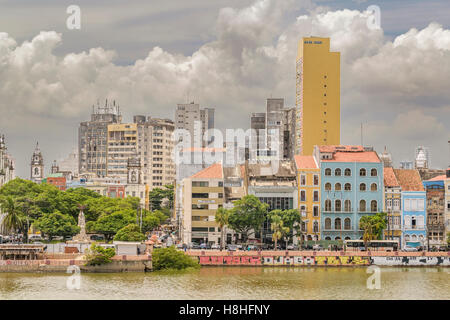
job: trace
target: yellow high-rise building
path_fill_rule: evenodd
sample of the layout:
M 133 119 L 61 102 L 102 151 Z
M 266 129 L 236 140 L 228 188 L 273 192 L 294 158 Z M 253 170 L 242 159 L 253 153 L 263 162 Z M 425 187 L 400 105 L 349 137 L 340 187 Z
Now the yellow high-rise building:
M 340 52 L 330 52 L 330 38 L 308 37 L 299 42 L 296 66 L 296 104 L 297 110 L 295 148 L 296 154 L 308 155 L 312 155 L 314 146 L 317 145 L 340 145 Z

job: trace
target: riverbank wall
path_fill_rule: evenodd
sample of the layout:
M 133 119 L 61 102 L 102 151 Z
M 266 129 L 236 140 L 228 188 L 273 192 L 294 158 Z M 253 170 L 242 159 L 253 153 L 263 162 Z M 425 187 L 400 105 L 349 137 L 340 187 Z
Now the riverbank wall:
M 104 273 L 135 272 L 143 272 L 152 270 L 152 261 L 150 255 L 134 256 L 115 256 L 112 258 L 112 262 L 104 265 L 90 266 L 86 266 L 84 261 L 78 254 L 75 259 L 51 259 L 27 260 L 0 260 L 0 272 L 37 273 L 57 272 L 70 273 L 74 272 L 74 266 L 78 267 L 81 272 Z
M 450 266 L 450 252 L 396 252 L 374 251 L 370 252 L 352 251 L 252 251 L 223 251 L 201 250 L 190 250 L 185 253 L 194 258 L 196 258 L 202 266 L 306 266 L 366 266 L 374 265 L 381 266 Z

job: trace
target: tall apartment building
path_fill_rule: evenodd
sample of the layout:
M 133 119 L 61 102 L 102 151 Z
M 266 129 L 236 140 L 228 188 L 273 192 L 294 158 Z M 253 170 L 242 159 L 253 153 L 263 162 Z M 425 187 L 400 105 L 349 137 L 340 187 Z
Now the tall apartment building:
M 251 149 L 250 152 L 252 159 L 260 159 L 264 157 L 275 157 L 281 159 L 293 159 L 294 153 L 295 121 L 295 108 L 284 108 L 284 98 L 267 98 L 266 113 L 253 113 L 251 116 L 251 129 L 255 130 L 252 138 L 255 142 L 250 147 L 255 146 L 256 150 Z
M 191 136 L 191 146 L 194 146 L 194 141 L 199 141 L 203 142 L 198 147 L 204 147 L 208 145 L 212 141 L 212 137 L 208 137 L 206 141 L 203 138 L 206 131 L 214 128 L 214 108 L 208 108 L 200 109 L 200 104 L 192 102 L 187 104 L 178 104 L 175 113 L 175 121 L 176 129 L 183 129 L 188 130 Z M 196 122 L 198 127 L 198 132 L 194 130 L 196 126 Z
M 14 162 L 11 156 L 7 153 L 7 149 L 4 135 L 0 136 L 0 187 L 4 185 L 6 183 L 15 178 L 15 175 Z
M 109 124 L 107 127 L 107 176 L 127 176 L 127 167 L 128 159 L 136 157 L 138 153 L 137 124 L 133 123 L 126 123 L 122 124 Z
M 340 145 L 340 52 L 330 52 L 330 38 L 308 37 L 299 42 L 296 64 L 296 106 L 297 110 L 296 121 L 295 148 L 295 154 L 312 155 L 313 151 L 315 145 Z
M 142 180 L 144 184 L 148 184 L 150 188 L 163 186 L 174 182 L 176 175 L 176 168 L 172 153 L 173 153 L 174 143 L 172 136 L 175 129 L 175 125 L 173 121 L 169 119 L 152 118 L 139 115 L 134 117 L 134 123 L 137 128 L 137 154 L 142 166 L 143 179 Z
M 93 110 L 90 121 L 81 122 L 78 133 L 79 174 L 84 174 L 91 173 L 97 176 L 103 177 L 107 176 L 107 158 L 108 147 L 107 143 L 108 131 L 108 125 L 113 124 L 120 124 L 122 121 L 122 116 L 120 115 L 119 106 L 107 102 L 104 107 L 97 106 L 97 108 Z

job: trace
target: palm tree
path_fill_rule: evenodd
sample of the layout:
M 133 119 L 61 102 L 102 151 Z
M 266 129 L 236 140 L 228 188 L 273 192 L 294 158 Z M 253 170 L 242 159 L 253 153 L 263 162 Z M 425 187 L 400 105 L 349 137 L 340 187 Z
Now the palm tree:
M 21 228 L 23 224 L 22 219 L 20 215 L 20 211 L 13 199 L 13 198 L 9 196 L 0 200 L 2 206 L 2 210 L 6 215 L 3 220 L 2 224 L 5 229 L 6 230 L 16 232 Z
M 371 240 L 372 240 L 374 235 L 373 234 L 373 221 L 370 216 L 365 216 L 361 217 L 359 224 L 360 229 L 364 231 L 363 238 L 364 244 L 367 251 L 367 243 Z
M 271 221 L 271 230 L 273 231 L 272 238 L 272 239 L 275 243 L 275 250 L 277 250 L 277 244 L 278 240 L 282 238 L 282 237 L 290 231 L 289 227 L 285 227 L 283 226 L 283 222 L 280 216 L 276 215 L 273 215 Z
M 228 210 L 221 207 L 216 212 L 215 217 L 215 221 L 218 223 L 221 230 L 221 236 L 220 247 L 221 251 L 223 249 L 224 237 L 224 228 L 227 224 L 228 225 L 229 212 Z

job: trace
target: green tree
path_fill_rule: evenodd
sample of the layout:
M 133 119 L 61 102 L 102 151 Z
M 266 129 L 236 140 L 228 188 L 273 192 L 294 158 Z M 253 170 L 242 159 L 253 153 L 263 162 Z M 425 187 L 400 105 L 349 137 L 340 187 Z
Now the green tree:
M 222 207 L 216 211 L 215 218 L 216 223 L 218 224 L 221 231 L 221 239 L 220 248 L 222 251 L 224 244 L 224 228 L 229 222 L 228 223 L 230 213 L 229 210 L 226 209 Z
M 447 244 L 450 248 L 450 232 L 448 232 L 447 235 Z
M 272 234 L 272 239 L 275 243 L 275 250 L 277 250 L 277 244 L 278 240 L 283 238 L 290 231 L 289 227 L 285 227 L 283 221 L 281 217 L 277 215 L 273 215 L 271 219 L 271 229 L 273 233 Z
M 364 231 L 363 237 L 364 243 L 367 251 L 367 244 L 372 240 L 381 239 L 383 231 L 386 226 L 386 213 L 377 213 L 371 216 L 367 215 L 362 217 L 359 222 L 359 229 Z
M 144 234 L 153 230 L 157 228 L 160 224 L 160 219 L 154 215 L 150 213 L 151 214 L 147 214 L 143 219 L 142 224 L 142 231 Z
M 268 208 L 268 204 L 261 203 L 257 197 L 253 195 L 247 195 L 241 199 L 234 202 L 234 207 L 230 209 L 230 213 L 228 219 L 228 224 L 235 232 L 243 234 L 246 240 L 252 230 L 256 233 L 260 230 L 261 226 L 264 221 L 266 213 Z
M 23 221 L 20 210 L 11 196 L 9 196 L 0 199 L 1 209 L 6 214 L 2 222 L 3 227 L 7 230 L 17 233 L 23 225 Z
M 104 235 L 106 240 L 110 241 L 115 234 L 121 229 L 126 226 L 135 222 L 135 217 L 131 215 L 129 211 L 120 211 L 107 215 L 102 215 L 95 223 L 90 225 L 90 229 L 93 231 Z
M 140 232 L 139 227 L 138 225 L 134 224 L 129 224 L 118 231 L 114 237 L 115 242 L 116 241 L 137 241 L 139 242 L 145 240 L 145 235 Z
M 35 222 L 35 226 L 44 234 L 48 236 L 51 241 L 55 236 L 60 236 L 67 237 L 72 236 L 78 233 L 80 229 L 77 225 L 75 219 L 69 215 L 63 214 L 56 209 L 54 213 L 46 213 L 40 218 Z
M 198 268 L 200 267 L 199 263 L 189 256 L 171 246 L 172 247 L 166 248 L 155 248 L 152 253 L 152 262 L 154 270 L 168 270 L 173 269 L 180 270 L 190 268 Z
M 106 264 L 111 262 L 113 260 L 111 259 L 115 254 L 115 249 L 113 248 L 104 248 L 101 246 L 94 244 L 92 244 L 90 248 L 86 250 L 84 257 L 86 261 L 86 265 L 88 265 L 92 266 Z
M 162 208 L 162 203 L 165 198 L 168 202 L 167 208 L 169 209 L 173 209 L 174 193 L 174 186 L 172 185 L 165 185 L 164 188 L 155 188 L 151 190 L 149 194 L 149 198 L 151 209 L 152 210 L 161 210 Z
M 268 218 L 270 222 L 273 216 L 279 216 L 283 222 L 283 226 L 288 227 L 290 231 L 285 235 L 288 240 L 292 240 L 294 234 L 294 230 L 297 235 L 301 233 L 301 227 L 302 221 L 300 211 L 297 209 L 280 210 L 279 209 L 273 210 L 268 213 Z

